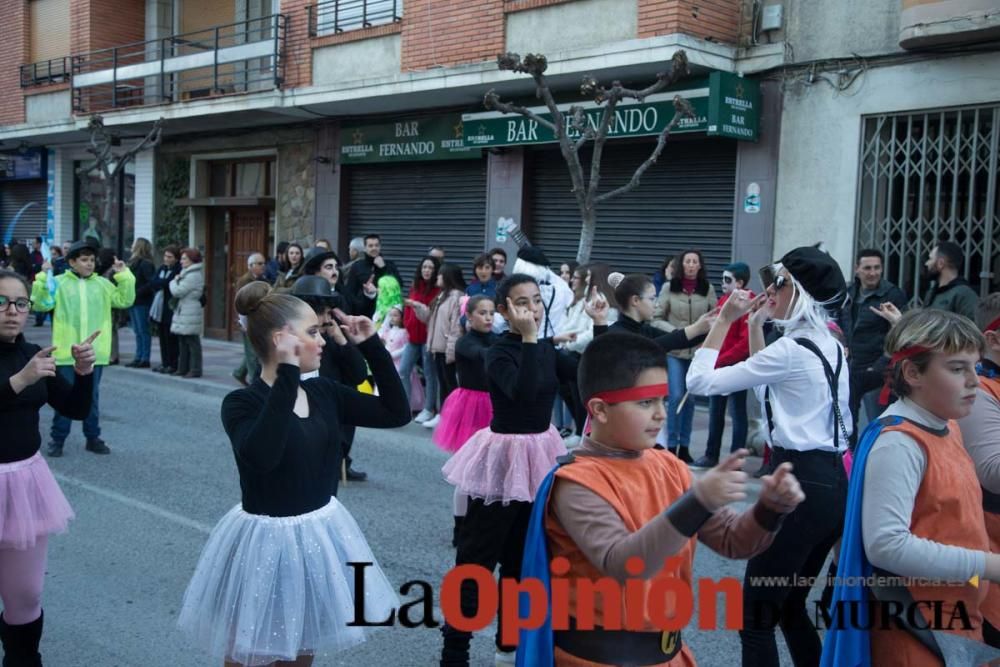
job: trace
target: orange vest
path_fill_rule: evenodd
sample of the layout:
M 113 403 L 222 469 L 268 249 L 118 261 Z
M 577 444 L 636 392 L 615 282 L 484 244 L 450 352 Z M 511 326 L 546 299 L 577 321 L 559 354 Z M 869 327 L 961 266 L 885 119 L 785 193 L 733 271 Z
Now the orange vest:
M 898 431 L 906 434 L 919 444 L 926 457 L 926 469 L 915 500 L 910 525 L 912 535 L 937 542 L 980 551 L 989 551 L 989 542 L 984 523 L 981 490 L 973 463 L 963 445 L 959 428 L 953 420 L 948 423 L 948 433 L 943 436 L 934 435 L 907 420 L 898 425 L 886 426 L 885 432 Z M 963 586 L 908 586 L 914 601 L 942 601 L 942 624 L 947 625 L 958 602 L 962 602 L 973 630 L 963 630 L 958 616 L 953 630 L 945 630 L 982 642 L 982 616 L 980 608 L 989 588 L 989 583 L 981 579 L 978 588 L 968 583 Z M 905 629 L 882 630 L 877 628 L 870 633 L 872 665 L 882 667 L 929 666 L 942 664 Z M 934 622 L 932 610 L 920 605 L 920 610 L 928 624 Z
M 987 598 L 981 606 L 982 616 L 996 628 L 1000 628 L 1000 585 L 992 585 L 989 590 Z M 985 512 L 985 523 L 990 542 L 990 550 L 994 553 L 1000 553 L 1000 515 L 989 512 Z M 988 378 L 980 376 L 980 387 L 1000 403 L 1000 380 Z
M 691 475 L 689 469 L 668 453 L 649 449 L 643 451 L 638 459 L 624 459 L 578 455 L 573 463 L 561 466 L 556 473 L 557 478 L 577 483 L 598 495 L 615 509 L 629 532 L 634 532 L 660 514 L 691 487 Z M 570 561 L 570 571 L 564 576 L 577 580 L 584 579 L 597 580 L 606 576 L 590 562 L 573 541 L 549 508 L 545 523 L 551 559 L 561 555 Z M 652 583 L 659 579 L 678 576 L 691 587 L 693 559 L 696 541 L 693 537 L 673 559 L 679 559 L 679 568 L 673 572 L 663 569 L 644 583 L 644 600 Z M 560 667 L 600 667 L 600 663 L 583 660 L 562 651 L 557 646 L 554 661 Z M 693 667 L 697 664 L 685 643 L 680 652 L 668 662 L 656 667 Z M 595 595 L 594 623 L 603 627 L 604 617 L 600 595 Z M 577 618 L 577 586 L 570 586 L 570 616 Z M 661 633 L 644 612 L 645 630 Z M 621 602 L 623 625 L 627 609 L 624 593 Z

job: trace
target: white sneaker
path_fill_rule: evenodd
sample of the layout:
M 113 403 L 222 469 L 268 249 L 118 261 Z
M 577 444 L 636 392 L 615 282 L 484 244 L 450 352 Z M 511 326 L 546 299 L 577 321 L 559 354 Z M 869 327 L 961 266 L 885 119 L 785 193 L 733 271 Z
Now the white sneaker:
M 506 652 L 497 650 L 495 656 L 495 667 L 510 667 L 516 664 L 516 651 Z
M 581 437 L 574 434 L 572 434 L 563 439 L 564 445 L 569 449 L 575 448 L 579 445 L 581 441 Z
M 436 414 L 430 419 L 421 423 L 426 428 L 431 429 L 435 428 L 438 424 L 440 420 L 440 414 Z
M 434 417 L 435 412 L 425 409 L 423 409 L 413 420 L 415 423 L 422 424 Z

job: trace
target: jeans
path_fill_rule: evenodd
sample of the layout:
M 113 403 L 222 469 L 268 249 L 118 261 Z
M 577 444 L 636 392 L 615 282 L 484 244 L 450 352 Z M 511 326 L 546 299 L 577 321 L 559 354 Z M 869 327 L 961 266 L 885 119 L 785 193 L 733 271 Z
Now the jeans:
M 790 460 L 806 498 L 791 514 L 787 515 L 771 546 L 762 553 L 750 559 L 747 564 L 743 591 L 743 628 L 740 632 L 743 667 L 779 667 L 775 628 L 780 626 L 795 667 L 819 665 L 822 646 L 819 636 L 805 605 L 810 586 L 751 586 L 751 581 L 759 577 L 812 578 L 818 574 L 829 552 L 842 534 L 848 484 L 841 457 L 832 452 L 798 452 L 775 448 L 772 455 L 774 466 Z
M 674 448 L 680 446 L 687 447 L 690 443 L 695 406 L 695 402 L 692 397 L 688 397 L 681 412 L 677 415 L 677 408 L 686 393 L 686 376 L 691 360 L 668 356 L 667 360 L 668 364 L 669 395 L 667 420 L 668 440 L 668 448 Z
M 730 452 L 734 452 L 746 445 L 748 429 L 747 412 L 747 389 L 728 395 L 709 396 L 709 432 L 705 456 L 711 459 L 718 460 L 720 456 L 721 444 L 725 426 L 725 416 L 727 403 L 732 421 L 732 440 Z
M 146 362 L 150 361 L 151 349 L 151 337 L 149 321 L 149 317 L 150 305 L 134 305 L 129 309 L 130 325 L 136 338 L 135 360 Z
M 179 358 L 177 370 L 178 374 L 187 374 L 188 372 L 200 374 L 202 371 L 202 351 L 200 337 L 199 335 L 179 335 Z
M 83 431 L 87 441 L 99 438 L 101 433 L 99 422 L 99 387 L 103 366 L 95 366 L 93 372 L 93 384 L 92 403 L 90 411 L 83 422 Z M 62 444 L 71 431 L 72 420 L 56 412 L 53 418 L 51 429 L 51 438 L 54 443 Z M 71 384 L 76 381 L 74 367 L 70 365 L 59 365 L 57 369 L 58 374 Z
M 425 408 L 433 411 L 436 404 L 438 386 L 436 370 L 428 347 L 424 344 L 416 344 L 408 343 L 404 349 L 399 368 L 400 375 L 408 400 L 410 396 L 411 387 L 409 379 L 416 366 L 418 359 L 422 359 L 425 382 Z

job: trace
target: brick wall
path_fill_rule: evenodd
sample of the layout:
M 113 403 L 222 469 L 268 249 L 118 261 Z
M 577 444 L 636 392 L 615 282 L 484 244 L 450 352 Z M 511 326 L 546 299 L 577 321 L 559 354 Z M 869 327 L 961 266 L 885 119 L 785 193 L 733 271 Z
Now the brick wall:
M 90 12 L 90 50 L 107 48 L 145 40 L 145 0 L 89 0 Z
M 308 22 L 307 5 L 315 4 L 316 0 L 281 0 L 280 11 L 287 16 L 285 51 L 285 81 L 282 87 L 286 90 L 297 87 L 305 87 L 311 85 L 312 63 L 312 53 Z
M 440 0 L 407 0 L 404 11 L 401 54 L 403 71 L 421 70 L 436 66 L 451 66 L 459 64 L 495 60 L 497 54 L 504 50 L 505 40 L 504 0 L 465 0 L 461 2 L 444 2 Z
M 638 0 L 638 37 L 643 38 L 676 33 L 685 33 L 697 38 L 732 44 L 737 43 L 741 18 L 741 0 Z
M 0 21 L 0 125 L 21 123 L 25 121 L 23 96 L 21 92 L 19 66 L 27 61 L 28 53 L 29 24 L 26 0 L 15 0 L 4 3 L 3 17 Z

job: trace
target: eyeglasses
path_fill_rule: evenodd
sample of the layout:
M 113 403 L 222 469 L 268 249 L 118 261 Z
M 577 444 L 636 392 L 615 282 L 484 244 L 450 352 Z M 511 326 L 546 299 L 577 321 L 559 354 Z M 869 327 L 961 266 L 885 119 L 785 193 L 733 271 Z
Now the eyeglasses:
M 25 313 L 29 311 L 33 303 L 30 299 L 23 297 L 13 299 L 6 296 L 0 295 L 0 312 L 9 311 L 10 306 L 13 305 L 18 313 Z

